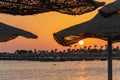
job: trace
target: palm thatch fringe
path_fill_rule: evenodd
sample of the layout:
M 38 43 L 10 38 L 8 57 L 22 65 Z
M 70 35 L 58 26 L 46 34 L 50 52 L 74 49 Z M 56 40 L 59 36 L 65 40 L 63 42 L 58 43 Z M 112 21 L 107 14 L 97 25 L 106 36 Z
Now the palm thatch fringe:
M 104 5 L 104 2 L 99 2 L 92 0 L 5 0 L 3 1 L 4 0 L 0 1 L 0 13 L 3 13 L 15 15 L 31 15 L 40 13 L 52 11 L 56 11 L 61 13 L 73 15 L 78 15 L 92 11 L 98 8 L 99 7 Z
M 16 37 L 21 36 L 28 38 L 32 38 L 35 39 L 38 37 L 36 35 L 27 31 L 13 27 L 0 22 L 0 42 L 4 42 L 15 39 Z

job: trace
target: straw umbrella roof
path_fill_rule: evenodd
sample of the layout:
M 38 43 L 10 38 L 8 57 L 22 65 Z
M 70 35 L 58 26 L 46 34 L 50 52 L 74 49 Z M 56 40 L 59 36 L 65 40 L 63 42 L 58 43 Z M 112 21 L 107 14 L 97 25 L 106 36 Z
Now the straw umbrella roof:
M 120 0 L 117 0 L 113 2 L 108 5 L 106 5 L 101 9 L 99 11 L 100 14 L 105 17 L 109 17 L 116 13 L 116 12 L 120 11 Z
M 36 35 L 27 31 L 13 27 L 0 22 L 0 42 L 4 42 L 14 39 L 19 36 L 23 36 L 23 37 L 36 39 L 38 37 Z
M 108 49 L 107 47 L 108 53 L 108 80 L 112 80 L 112 44 L 113 42 L 117 42 L 120 41 L 120 21 L 119 23 L 120 19 L 120 1 L 116 1 L 112 3 L 105 6 L 101 9 L 100 9 L 98 14 L 92 19 L 89 21 L 85 22 L 81 24 L 76 25 L 60 31 L 56 33 L 53 34 L 56 41 L 60 44 L 66 46 L 68 46 L 77 42 L 82 39 L 91 37 L 95 38 L 99 38 L 107 41 Z
M 119 10 L 114 11 L 117 12 L 111 15 L 111 16 L 106 18 L 106 17 L 103 16 L 103 14 L 98 13 L 94 18 L 89 21 L 85 22 L 81 24 L 76 25 L 60 31 L 56 33 L 54 33 L 54 37 L 57 42 L 62 45 L 67 46 L 68 46 L 77 42 L 82 39 L 87 38 L 93 37 L 94 38 L 100 38 L 104 40 L 108 40 L 109 35 L 110 36 L 112 37 L 112 41 L 115 42 L 120 41 L 120 16 Z M 105 6 L 104 8 L 100 9 L 104 11 L 103 9 L 105 9 Z M 112 4 L 108 4 L 108 6 L 110 5 Z
M 94 10 L 103 5 L 104 5 L 104 2 L 99 2 L 92 0 L 1 0 L 0 3 L 0 13 L 5 13 L 15 15 L 29 15 L 41 13 L 45 12 L 54 11 L 55 11 L 67 14 L 76 15 L 77 15 L 89 12 Z

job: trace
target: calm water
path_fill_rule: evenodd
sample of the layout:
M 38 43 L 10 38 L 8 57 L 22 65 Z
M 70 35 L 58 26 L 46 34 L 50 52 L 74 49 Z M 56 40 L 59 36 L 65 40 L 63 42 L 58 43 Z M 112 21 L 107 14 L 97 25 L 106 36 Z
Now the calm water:
M 50 62 L 28 61 L 0 61 L 0 80 L 107 80 L 107 61 L 82 61 L 60 62 Z M 120 61 L 113 61 L 113 80 L 120 80 Z

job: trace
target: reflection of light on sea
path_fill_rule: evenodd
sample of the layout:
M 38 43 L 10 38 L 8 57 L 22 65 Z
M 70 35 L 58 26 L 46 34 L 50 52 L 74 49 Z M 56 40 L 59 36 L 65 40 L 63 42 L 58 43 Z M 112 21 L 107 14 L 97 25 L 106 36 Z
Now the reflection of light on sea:
M 75 80 L 86 80 L 85 76 L 84 78 L 86 71 L 85 73 L 86 65 L 84 63 L 86 62 L 82 61 L 81 64 L 83 65 L 80 65 L 80 70 L 81 68 L 80 74 L 81 76 L 77 79 Z
M 86 80 L 86 78 L 81 76 L 75 79 L 76 80 Z
M 76 75 L 75 73 L 76 77 L 75 79 L 71 79 L 74 80 L 87 80 L 85 76 L 86 76 L 86 70 L 85 69 L 87 68 L 87 64 L 86 66 L 85 61 L 81 61 L 79 64 L 79 71 L 77 71 Z M 80 64 L 81 64 L 81 65 L 80 66 Z

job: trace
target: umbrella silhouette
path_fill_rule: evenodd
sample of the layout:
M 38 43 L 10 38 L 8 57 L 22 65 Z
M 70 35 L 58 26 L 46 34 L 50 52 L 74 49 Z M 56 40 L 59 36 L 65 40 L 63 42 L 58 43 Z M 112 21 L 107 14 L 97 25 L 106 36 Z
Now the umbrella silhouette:
M 5 13 L 15 15 L 31 15 L 45 12 L 56 11 L 61 13 L 74 15 L 78 15 L 92 11 L 98 8 L 99 7 L 104 5 L 104 2 L 99 2 L 92 0 L 1 0 L 0 3 L 0 13 Z
M 114 1 L 116 2 L 107 5 L 101 9 L 100 9 L 98 14 L 92 19 L 89 21 L 85 22 L 81 24 L 76 25 L 65 29 L 53 34 L 55 40 L 60 44 L 64 46 L 68 46 L 72 44 L 77 43 L 79 40 L 92 37 L 93 38 L 99 38 L 107 41 L 108 43 L 108 80 L 112 80 L 112 43 L 117 42 L 119 42 L 120 40 L 120 21 L 119 23 L 120 19 L 120 16 L 119 9 L 115 7 L 118 6 L 120 6 L 120 3 L 117 3 L 120 1 Z M 105 11 L 107 10 L 108 12 Z
M 102 14 L 102 16 L 106 17 L 110 17 L 111 16 L 117 12 L 119 12 L 120 10 L 119 11 L 120 7 L 120 0 L 116 0 L 115 2 L 111 3 L 108 5 L 107 5 L 101 9 L 99 11 L 100 14 Z
M 6 24 L 0 22 L 0 42 L 4 42 L 15 39 L 16 37 L 21 36 L 28 38 L 32 38 L 35 39 L 38 37 L 36 35 L 27 31 L 13 27 Z

